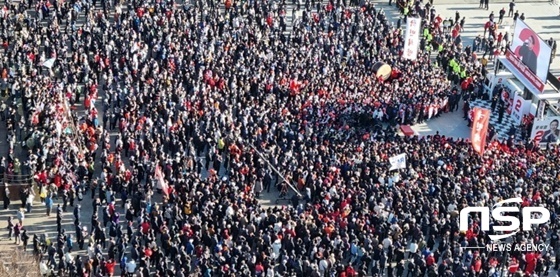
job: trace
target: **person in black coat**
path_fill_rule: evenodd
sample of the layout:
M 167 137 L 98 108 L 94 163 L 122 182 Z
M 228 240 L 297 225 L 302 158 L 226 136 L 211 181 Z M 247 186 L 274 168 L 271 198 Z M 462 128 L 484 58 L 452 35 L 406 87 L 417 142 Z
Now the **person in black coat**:
M 4 191 L 3 200 L 4 204 L 4 208 L 5 210 L 9 208 L 10 202 L 9 195 L 10 193 L 8 188 L 6 187 Z
M 501 124 L 502 123 L 504 114 L 506 110 L 505 103 L 504 105 L 501 101 L 498 107 L 499 111 L 499 115 L 498 122 Z
M 491 106 L 492 112 L 494 112 L 498 103 L 499 98 L 498 94 L 494 94 L 494 96 L 492 98 Z
M 407 268 L 408 268 L 407 275 L 407 277 L 410 276 L 416 276 L 415 271 L 416 265 L 415 265 L 413 260 L 409 261 Z M 401 276 L 403 275 L 398 275 Z
M 530 35 L 527 39 L 519 51 L 519 55 L 522 60 L 523 64 L 524 64 L 534 73 L 538 72 L 537 71 L 538 64 L 537 63 L 537 55 L 534 51 L 534 47 L 537 42 L 537 40 L 534 36 Z
M 83 250 L 84 245 L 85 241 L 84 235 L 82 229 L 81 224 L 76 224 L 75 227 L 76 239 L 80 250 Z

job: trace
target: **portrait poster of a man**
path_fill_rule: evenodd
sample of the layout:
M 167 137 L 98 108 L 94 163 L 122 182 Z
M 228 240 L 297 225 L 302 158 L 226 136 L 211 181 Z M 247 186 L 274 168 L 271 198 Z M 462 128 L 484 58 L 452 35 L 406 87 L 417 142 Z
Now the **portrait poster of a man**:
M 531 35 L 524 41 L 523 45 L 519 51 L 520 59 L 521 57 L 522 61 L 532 72 L 536 73 L 537 71 L 537 61 L 538 63 L 537 55 L 534 50 L 535 42 L 538 40 L 532 35 Z

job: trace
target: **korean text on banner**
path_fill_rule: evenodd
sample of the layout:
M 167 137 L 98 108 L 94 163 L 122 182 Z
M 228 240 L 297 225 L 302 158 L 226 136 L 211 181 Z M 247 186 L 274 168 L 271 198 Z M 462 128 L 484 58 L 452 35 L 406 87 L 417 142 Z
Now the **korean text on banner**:
M 414 17 L 407 17 L 407 25 L 405 35 L 404 49 L 403 54 L 403 58 L 411 60 L 416 60 L 417 58 L 420 41 L 420 35 L 421 19 Z
M 511 115 L 511 119 L 512 119 L 514 124 L 519 125 L 522 123 L 523 116 L 524 116 L 530 113 L 531 104 L 531 100 L 525 100 L 521 95 L 517 94 L 516 93 L 515 98 L 515 99 L 511 108 L 512 110 Z
M 533 124 L 533 128 L 531 136 L 531 139 L 537 143 L 542 147 L 544 147 L 548 144 L 558 144 L 560 141 L 560 116 L 555 116 L 553 117 L 546 117 L 540 120 L 535 120 Z
M 390 170 L 403 169 L 407 168 L 406 167 L 406 157 L 405 153 L 403 153 L 389 158 L 390 163 L 391 165 Z
M 490 114 L 490 110 L 476 107 L 473 110 L 473 123 L 471 133 L 471 138 L 473 149 L 481 155 L 484 153 L 486 143 L 486 139 Z

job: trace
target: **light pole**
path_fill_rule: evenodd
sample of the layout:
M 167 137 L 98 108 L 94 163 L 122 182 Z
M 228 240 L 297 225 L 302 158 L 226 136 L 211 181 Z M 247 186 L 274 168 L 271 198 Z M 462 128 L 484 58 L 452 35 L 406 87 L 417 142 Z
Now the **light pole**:
M 502 251 L 504 252 L 502 256 L 503 256 L 502 259 L 501 272 L 500 277 L 504 277 L 504 269 L 508 270 L 509 273 L 508 267 L 506 265 L 508 257 L 508 253 L 507 250 Z M 507 277 L 507 272 L 506 275 Z

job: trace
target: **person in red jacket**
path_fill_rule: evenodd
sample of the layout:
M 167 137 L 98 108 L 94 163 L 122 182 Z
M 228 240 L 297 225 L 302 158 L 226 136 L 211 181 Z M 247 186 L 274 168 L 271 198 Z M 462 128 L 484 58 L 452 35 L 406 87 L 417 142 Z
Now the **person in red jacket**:
M 480 256 L 477 256 L 472 266 L 472 271 L 473 269 L 476 273 L 480 273 L 482 266 L 482 262 Z
M 426 265 L 429 267 L 435 264 L 436 260 L 435 262 L 434 254 L 432 253 L 430 253 L 426 258 Z
M 255 275 L 258 276 L 263 276 L 264 274 L 264 267 L 260 262 L 256 264 L 255 269 Z
M 471 240 L 476 237 L 476 235 L 473 229 L 473 227 L 470 227 L 466 232 L 466 236 L 468 240 Z
M 115 261 L 112 259 L 111 259 L 105 263 L 105 268 L 108 275 L 108 276 L 112 277 L 114 273 Z
M 525 272 L 527 275 L 531 275 L 534 271 L 535 270 L 538 258 L 538 254 L 530 252 L 526 254 L 525 253 L 525 257 L 526 263 Z
M 519 268 L 519 264 L 517 260 L 514 258 L 513 258 L 510 263 L 509 265 L 508 272 L 509 270 L 510 274 L 512 274 L 516 273 Z
M 356 272 L 352 266 L 353 265 L 348 265 L 346 268 L 345 272 L 347 277 L 352 277 L 357 276 Z
M 150 226 L 149 222 L 145 221 L 141 224 L 141 228 L 142 232 L 144 235 L 148 234 L 149 230 L 151 226 Z

